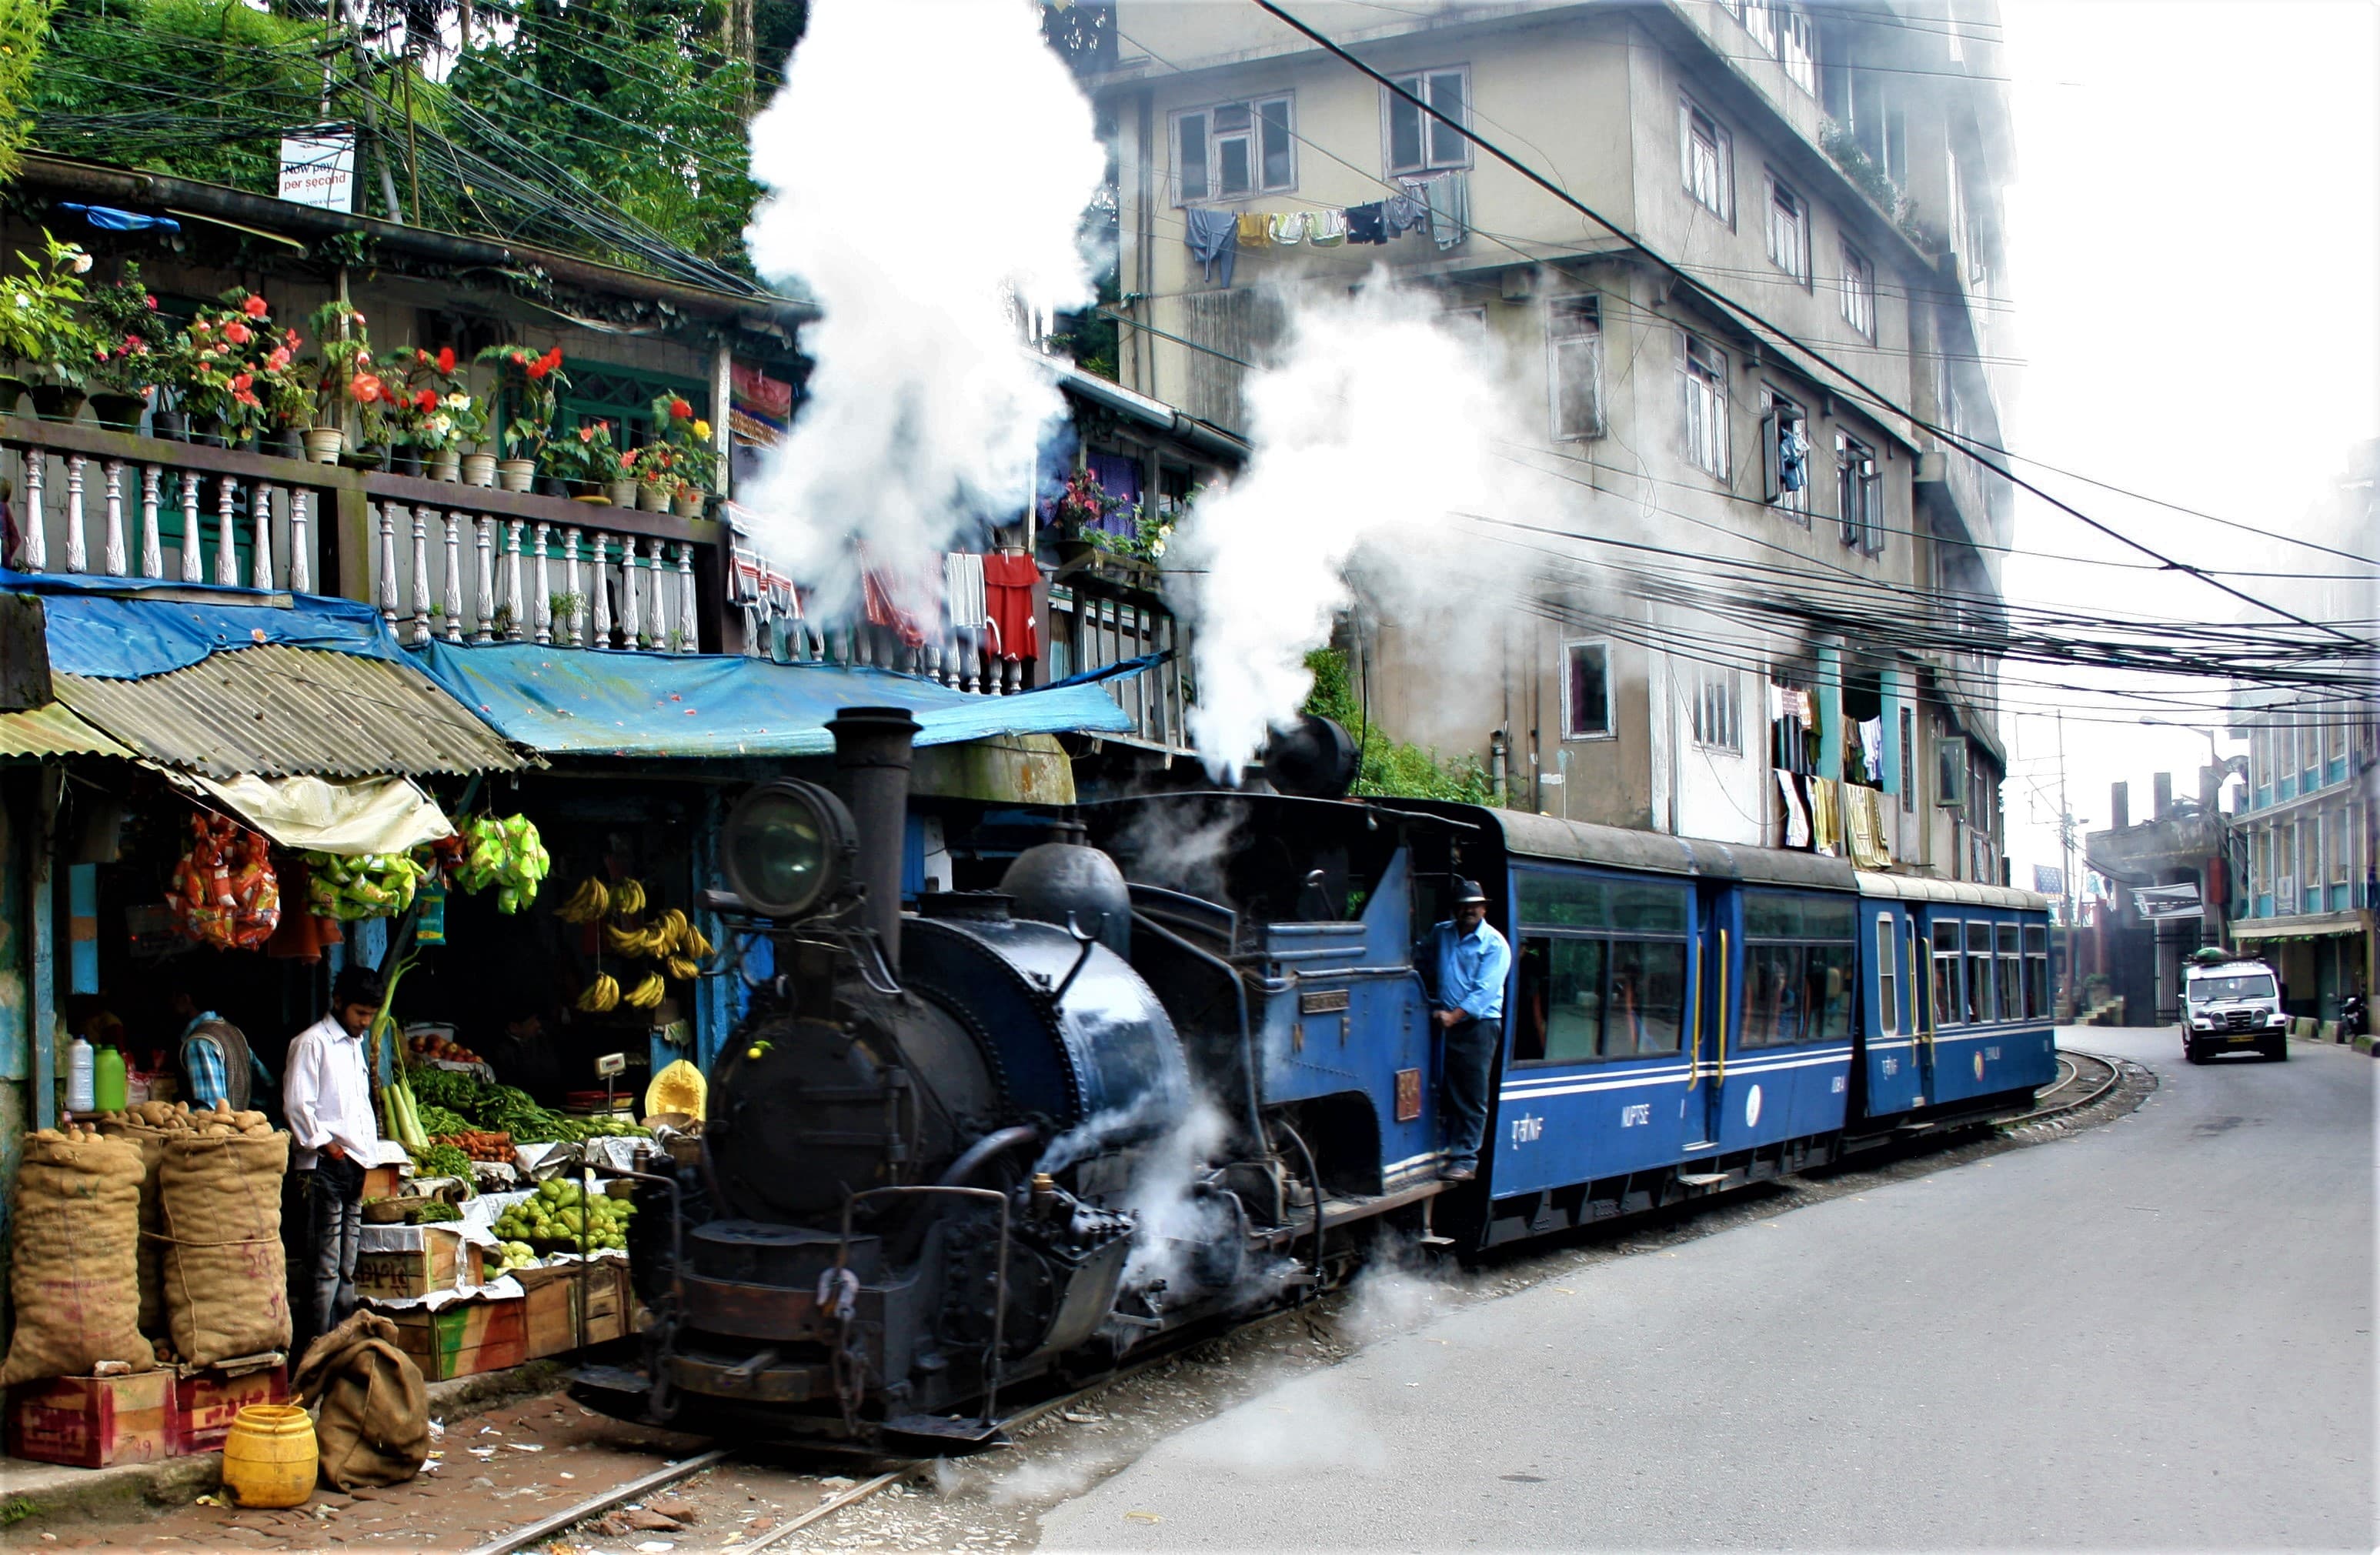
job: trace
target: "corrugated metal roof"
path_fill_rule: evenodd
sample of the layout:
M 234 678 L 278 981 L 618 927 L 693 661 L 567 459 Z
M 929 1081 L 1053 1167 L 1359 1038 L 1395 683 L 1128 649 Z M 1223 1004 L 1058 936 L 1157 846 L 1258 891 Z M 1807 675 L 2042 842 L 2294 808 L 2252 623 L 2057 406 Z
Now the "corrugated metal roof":
M 243 773 L 352 777 L 395 773 L 424 775 L 516 770 L 525 764 L 504 740 L 410 666 L 349 654 L 267 644 L 215 653 L 185 669 L 135 680 L 101 679 L 70 674 L 54 675 L 55 696 L 82 717 L 151 759 L 225 779 Z
M 62 703 L 55 701 L 27 711 L 0 712 L 0 757 L 30 757 L 84 755 L 131 758 L 135 753 L 80 718 Z

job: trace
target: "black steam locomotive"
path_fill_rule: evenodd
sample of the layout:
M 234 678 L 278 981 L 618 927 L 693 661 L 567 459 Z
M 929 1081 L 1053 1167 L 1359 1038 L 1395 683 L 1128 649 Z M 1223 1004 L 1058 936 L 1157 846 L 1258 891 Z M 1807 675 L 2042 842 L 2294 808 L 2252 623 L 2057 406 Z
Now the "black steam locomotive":
M 2054 1071 L 2039 899 L 1996 888 L 1855 874 L 1843 861 L 1594 827 L 1480 808 L 1301 796 L 1344 784 L 1343 735 L 1323 727 L 1280 752 L 1274 793 L 1161 795 L 1080 807 L 1014 855 L 994 892 L 928 892 L 901 910 L 912 719 L 902 710 L 850 709 L 833 722 L 841 792 L 783 780 L 747 793 L 727 822 L 715 907 L 770 937 L 776 970 L 713 1070 L 699 1151 L 655 1162 L 640 1183 L 635 1269 L 650 1313 L 640 1366 L 582 1369 L 577 1396 L 612 1413 L 734 1439 L 958 1446 L 994 1436 L 1004 1397 L 1096 1376 L 1160 1333 L 1294 1300 L 1344 1274 L 1383 1229 L 1471 1249 L 1723 1190 L 1946 1122 L 2019 1112 Z M 1441 1181 L 1432 1025 L 1412 948 L 1462 876 L 1482 881 L 1515 952 L 1507 1032 L 1478 1180 Z

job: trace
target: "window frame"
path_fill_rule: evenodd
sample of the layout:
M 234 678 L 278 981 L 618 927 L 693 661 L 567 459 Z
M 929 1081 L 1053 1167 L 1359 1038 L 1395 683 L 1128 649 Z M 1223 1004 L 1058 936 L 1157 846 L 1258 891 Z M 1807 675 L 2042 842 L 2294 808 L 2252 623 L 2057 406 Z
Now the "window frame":
M 1992 969 L 1996 926 L 1989 920 L 1964 920 L 1965 934 L 1964 954 L 1966 986 L 1963 993 L 1969 1006 L 1970 1025 L 1996 1025 L 1996 979 Z M 1977 950 L 1977 931 L 1981 930 L 1982 949 Z
M 1426 177 L 1439 173 L 1471 169 L 1475 164 L 1474 143 L 1468 133 L 1457 134 L 1386 86 L 1380 91 L 1383 169 L 1386 178 Z M 1472 68 L 1465 64 L 1442 65 L 1399 72 L 1390 77 L 1391 86 L 1405 89 L 1440 113 L 1445 111 L 1434 90 L 1434 79 L 1452 75 L 1460 80 L 1461 112 L 1453 115 L 1466 133 L 1473 127 Z M 1420 138 L 1421 161 L 1410 165 L 1401 165 L 1394 155 L 1398 112 L 1413 113 Z M 1440 134 L 1454 135 L 1460 145 L 1460 155 L 1451 161 L 1439 156 L 1435 143 Z
M 1900 1027 L 1899 1002 L 1900 982 L 1897 956 L 1899 936 L 1892 914 L 1888 910 L 1876 913 L 1874 923 L 1876 946 L 1876 983 L 1879 1017 L 1877 1035 L 1888 1038 L 1898 1037 Z
M 1957 918 L 1934 919 L 1928 926 L 1927 946 L 1933 969 L 1934 1017 L 1936 1027 L 1971 1025 L 1965 1007 L 1966 990 L 1962 923 Z
M 1857 334 L 1872 343 L 1877 338 L 1877 303 L 1875 263 L 1846 239 L 1840 244 L 1842 273 L 1841 315 Z
M 1508 1068 L 1531 1070 L 1597 1064 L 1638 1059 L 1675 1059 L 1684 1051 L 1692 1035 L 1688 1026 L 1694 1008 L 1693 981 L 1697 970 L 1694 910 L 1688 888 L 1585 870 L 1538 867 L 1515 869 L 1512 903 L 1515 989 L 1522 1007 L 1508 1024 L 1514 1028 L 1514 1052 Z M 1594 1052 L 1583 1055 L 1518 1057 L 1527 1020 L 1525 966 L 1532 941 L 1548 944 L 1547 980 L 1551 984 L 1553 947 L 1562 943 L 1591 943 L 1601 947 Z M 1666 1049 L 1607 1051 L 1616 980 L 1623 952 L 1651 946 L 1675 946 L 1678 959 L 1677 1001 L 1672 1017 L 1673 1044 Z M 1616 910 L 1606 924 L 1547 922 L 1531 916 L 1531 878 L 1590 882 L 1607 889 L 1647 886 L 1665 891 L 1676 898 L 1678 926 L 1674 930 L 1621 923 Z M 1549 997 L 1544 1036 L 1549 1047 L 1555 1015 Z
M 1562 643 L 1559 668 L 1562 739 L 1565 743 L 1613 739 L 1618 737 L 1612 714 L 1611 657 L 1609 638 L 1566 638 Z M 1601 662 L 1602 718 L 1600 728 L 1573 728 L 1573 697 L 1572 693 L 1573 656 L 1579 650 L 1596 650 Z
M 2024 966 L 2024 1018 L 2028 1020 L 2046 1020 L 2053 1017 L 2055 1005 L 2049 984 L 2049 928 L 2045 924 L 2024 924 L 2022 930 Z
M 1861 440 L 1840 429 L 1835 438 L 1839 518 L 1841 545 L 1857 546 L 1864 556 L 1879 556 L 1884 553 L 1882 471 L 1875 450 Z
M 1548 298 L 1546 320 L 1548 382 L 1548 405 L 1551 436 L 1557 441 L 1589 441 L 1606 436 L 1607 425 L 1603 378 L 1605 357 L 1599 293 L 1593 292 Z M 1592 428 L 1585 431 L 1566 430 L 1564 422 L 1565 385 L 1562 347 L 1590 341 Z M 1565 316 L 1591 320 L 1592 330 L 1568 334 L 1560 326 Z
M 1225 203 L 1296 190 L 1298 175 L 1294 91 L 1283 91 L 1237 98 L 1172 110 L 1167 116 L 1169 182 L 1174 209 Z M 1265 110 L 1277 105 L 1283 110 L 1280 121 L 1288 159 L 1288 178 L 1282 183 L 1267 183 L 1264 169 L 1264 136 L 1268 122 Z M 1228 192 L 1220 188 L 1220 146 L 1226 140 L 1242 140 L 1247 143 L 1250 182 L 1246 188 Z M 1183 133 L 1185 121 L 1198 118 L 1202 127 L 1203 181 L 1199 193 L 1190 194 L 1185 178 Z M 1250 115 L 1245 130 L 1217 131 L 1214 121 L 1218 112 L 1245 107 Z
M 1801 1046 L 1814 1043 L 1852 1041 L 1856 1031 L 1859 924 L 1856 901 L 1852 902 L 1848 933 L 1840 937 L 1807 930 L 1788 934 L 1753 934 L 1746 912 L 1743 948 L 1742 1001 L 1735 1047 L 1743 1051 Z M 1756 1036 L 1753 1019 L 1754 961 L 1762 952 L 1789 951 L 1790 974 L 1784 986 L 1799 997 L 1798 1027 L 1791 1037 L 1782 1034 L 1781 1012 L 1778 1031 Z M 1812 1001 L 1813 951 L 1840 952 L 1828 959 L 1842 972 L 1842 1029 L 1840 1033 L 1824 1030 L 1828 1005 L 1824 997 Z M 1812 893 L 1756 889 L 1746 896 L 1836 900 Z
M 1691 200 L 1733 228 L 1735 218 L 1732 136 L 1718 117 L 1689 96 L 1680 96 L 1682 185 Z M 1695 128 L 1697 119 L 1712 131 L 1707 140 L 1711 152 L 1713 198 L 1706 198 L 1696 182 Z
M 1741 675 L 1734 668 L 1696 661 L 1689 732 L 1697 747 L 1739 757 L 1743 751 Z
M 1813 286 L 1812 236 L 1814 225 L 1810 201 L 1771 168 L 1764 168 L 1764 228 L 1766 248 L 1771 263 L 1791 276 L 1806 290 Z M 1780 225 L 1780 212 L 1791 226 Z M 1780 254 L 1780 247 L 1790 250 L 1790 256 Z
M 2020 1020 L 2024 1002 L 2022 928 L 2014 923 L 2000 923 L 1996 926 L 1995 975 L 1996 1000 L 2001 1022 Z
M 1682 446 L 1687 461 L 1723 484 L 1732 485 L 1731 397 L 1728 354 L 1722 347 L 1682 327 L 1678 334 L 1678 369 L 1681 387 Z
M 1764 438 L 1767 437 L 1767 418 L 1775 417 L 1776 434 L 1780 437 L 1787 423 L 1798 423 L 1810 448 L 1804 457 L 1803 484 L 1797 490 L 1787 490 L 1781 483 L 1781 451 L 1776 455 L 1780 469 L 1776 485 L 1777 496 L 1768 505 L 1786 514 L 1807 530 L 1813 522 L 1809 500 L 1811 469 L 1817 445 L 1810 435 L 1811 420 L 1808 413 L 1797 399 L 1764 381 L 1761 385 L 1762 416 L 1764 419 Z M 1764 459 L 1769 456 L 1767 449 L 1763 449 Z

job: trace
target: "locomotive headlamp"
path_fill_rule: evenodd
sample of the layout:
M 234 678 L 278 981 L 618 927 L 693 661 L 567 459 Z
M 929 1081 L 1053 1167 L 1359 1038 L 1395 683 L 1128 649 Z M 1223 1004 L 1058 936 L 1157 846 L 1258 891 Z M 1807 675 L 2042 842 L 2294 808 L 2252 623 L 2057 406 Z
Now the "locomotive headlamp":
M 852 876 L 857 847 L 856 826 L 847 808 L 833 794 L 812 784 L 788 780 L 767 784 L 745 795 L 729 816 L 722 835 L 722 865 L 731 890 L 752 914 L 773 918 L 795 918 L 810 914 L 841 895 Z

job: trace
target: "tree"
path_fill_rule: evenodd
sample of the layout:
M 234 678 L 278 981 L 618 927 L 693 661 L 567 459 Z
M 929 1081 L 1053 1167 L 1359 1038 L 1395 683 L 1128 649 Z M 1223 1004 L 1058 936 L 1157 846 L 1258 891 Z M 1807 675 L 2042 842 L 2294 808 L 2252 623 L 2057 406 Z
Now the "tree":
M 0 180 L 14 176 L 30 128 L 30 93 L 45 43 L 54 0 L 0 0 Z
M 1338 650 L 1326 649 L 1308 653 L 1305 662 L 1314 685 L 1302 711 L 1335 721 L 1359 742 L 1359 770 L 1350 793 L 1361 796 L 1422 798 L 1486 805 L 1495 803 L 1492 783 L 1475 756 L 1441 760 L 1435 751 L 1395 740 L 1367 719 L 1366 710 L 1354 693 L 1347 661 Z

